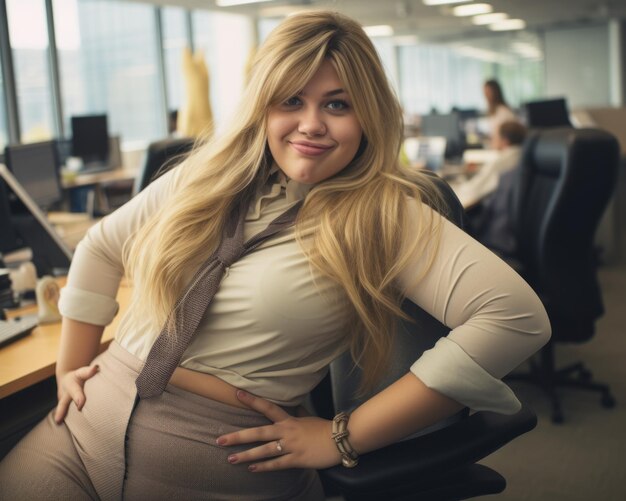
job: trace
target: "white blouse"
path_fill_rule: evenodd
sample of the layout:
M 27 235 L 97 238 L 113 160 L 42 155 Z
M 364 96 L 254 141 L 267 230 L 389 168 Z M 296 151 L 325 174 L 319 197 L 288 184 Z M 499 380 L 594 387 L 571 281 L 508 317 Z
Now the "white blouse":
M 224 278 L 180 364 L 186 368 L 214 375 L 230 383 L 281 405 L 298 405 L 323 377 L 330 362 L 347 349 L 348 341 L 344 327 L 348 304 L 345 295 L 335 283 L 313 270 L 296 240 L 292 228 L 279 234 L 233 264 Z M 541 302 L 527 284 L 500 259 L 451 223 L 443 220 L 440 246 L 430 270 L 417 285 L 412 278 L 419 274 L 428 256 L 417 258 L 401 273 L 400 284 L 409 299 L 453 330 L 411 366 L 411 371 L 428 386 L 474 409 L 513 413 L 519 408 L 519 403 L 510 389 L 499 379 L 544 345 L 550 336 L 549 323 Z M 168 198 L 176 186 L 182 166 L 159 178 L 125 205 L 93 227 L 77 248 L 59 304 L 62 316 L 98 325 L 109 324 L 117 312 L 116 293 L 124 272 L 121 255 L 124 243 Z M 308 192 L 309 187 L 286 181 L 267 185 L 249 209 L 244 228 L 246 239 L 265 228 L 269 222 Z M 135 313 L 130 305 L 115 336 L 120 345 L 144 361 L 159 331 L 150 328 L 146 319 Z M 411 218 L 433 217 L 432 210 L 409 199 Z M 429 244 L 427 252 L 433 252 L 433 244 Z

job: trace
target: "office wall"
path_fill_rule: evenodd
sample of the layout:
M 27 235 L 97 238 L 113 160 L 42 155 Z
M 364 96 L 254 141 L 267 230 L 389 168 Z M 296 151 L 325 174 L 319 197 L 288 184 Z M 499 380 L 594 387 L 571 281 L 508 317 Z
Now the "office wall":
M 611 104 L 617 107 L 626 106 L 626 20 L 620 19 L 614 19 L 609 22 L 610 71 L 611 87 Z
M 554 30 L 545 32 L 546 92 L 547 97 L 559 96 L 563 95 L 567 97 L 570 108 L 609 106 L 611 102 L 609 56 L 609 33 L 607 23 L 594 26 Z

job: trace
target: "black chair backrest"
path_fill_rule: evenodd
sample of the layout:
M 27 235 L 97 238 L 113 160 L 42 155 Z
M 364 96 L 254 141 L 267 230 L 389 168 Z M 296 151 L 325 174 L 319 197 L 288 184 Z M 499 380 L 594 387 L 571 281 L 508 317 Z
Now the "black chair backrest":
M 373 395 L 388 386 L 407 373 L 412 365 L 421 355 L 425 351 L 433 347 L 438 339 L 447 335 L 450 329 L 436 320 L 422 309 L 407 299 L 402 306 L 403 311 L 409 315 L 415 322 L 410 322 L 399 320 L 392 348 L 388 369 L 374 391 L 359 397 L 357 395 L 362 377 L 362 371 L 355 366 L 350 353 L 346 353 L 330 364 L 330 373 L 334 408 L 337 412 L 343 410 L 350 411 Z M 460 202 L 448 184 L 442 179 L 430 172 L 424 171 L 432 176 L 441 193 L 449 211 L 446 217 L 462 229 L 465 224 L 465 212 Z M 459 419 L 458 415 L 422 432 L 425 433 L 444 426 Z
M 537 128 L 560 127 L 571 126 L 566 99 L 564 98 L 553 99 L 529 102 L 523 105 L 523 111 L 526 121 L 528 128 Z
M 168 138 L 151 143 L 147 150 L 144 165 L 135 182 L 134 192 L 137 193 L 142 190 L 159 175 L 166 171 L 181 161 L 185 154 L 191 150 L 195 142 L 193 138 Z
M 518 246 L 517 258 L 521 261 L 526 278 L 543 299 L 553 324 L 554 336 L 568 336 L 567 340 L 582 341 L 593 335 L 593 321 L 603 313 L 602 298 L 597 280 L 594 253 L 594 234 L 615 187 L 619 160 L 619 148 L 616 139 L 604 130 L 561 128 L 534 132 L 525 144 L 517 181 L 512 193 L 512 222 Z

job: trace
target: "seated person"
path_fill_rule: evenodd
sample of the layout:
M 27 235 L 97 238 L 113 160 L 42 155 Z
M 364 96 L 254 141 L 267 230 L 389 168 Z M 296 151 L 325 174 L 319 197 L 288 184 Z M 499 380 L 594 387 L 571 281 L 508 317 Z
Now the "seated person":
M 509 256 L 513 254 L 516 248 L 516 243 L 510 220 L 510 200 L 517 176 L 523 142 L 526 135 L 525 127 L 516 122 L 510 121 L 502 124 L 499 133 L 499 142 L 502 153 L 492 164 L 486 165 L 480 171 L 470 182 L 475 183 L 494 184 L 493 192 L 482 200 L 480 206 L 468 213 L 470 224 L 470 231 L 476 239 L 500 255 Z
M 472 178 L 464 183 L 459 189 L 465 195 L 472 199 L 480 200 L 496 190 L 501 175 L 513 169 L 518 165 L 521 155 L 522 145 L 526 136 L 526 129 L 523 125 L 516 121 L 505 121 L 500 126 L 494 143 L 494 147 L 497 151 L 497 156 L 492 160 L 484 164 Z
M 442 206 L 429 175 L 400 167 L 398 160 L 403 131 L 401 111 L 372 42 L 357 22 L 336 13 L 315 11 L 287 17 L 258 51 L 240 109 L 230 127 L 216 139 L 200 145 L 179 166 L 160 177 L 121 208 L 95 225 L 77 248 L 59 306 L 63 319 L 57 366 L 59 405 L 0 462 L 0 499 L 126 499 L 195 499 L 324 501 L 324 494 L 316 470 L 337 465 L 356 466 L 357 456 L 390 444 L 457 413 L 462 407 L 506 413 L 517 413 L 521 404 L 501 378 L 544 345 L 550 336 L 549 320 L 539 298 L 515 271 L 422 201 Z M 337 415 L 350 434 L 333 438 L 331 420 L 298 414 L 298 407 L 325 375 L 331 361 L 351 348 L 366 377 L 363 389 L 373 389 L 387 365 L 391 337 L 405 297 L 452 330 L 412 365 L 405 375 L 347 415 Z M 116 292 L 124 274 L 134 283 L 132 300 L 107 351 L 98 356 L 103 328 L 117 314 Z

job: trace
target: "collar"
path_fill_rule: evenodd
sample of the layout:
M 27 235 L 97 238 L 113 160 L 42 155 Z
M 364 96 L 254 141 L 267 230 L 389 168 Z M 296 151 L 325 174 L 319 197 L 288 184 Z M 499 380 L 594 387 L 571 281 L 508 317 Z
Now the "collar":
M 274 163 L 270 170 L 270 175 L 268 181 L 259 191 L 256 198 L 250 206 L 246 219 L 249 220 L 256 220 L 260 218 L 263 201 L 277 198 L 283 196 L 289 205 L 305 198 L 314 185 L 308 185 L 300 183 L 288 178 L 280 168 Z

